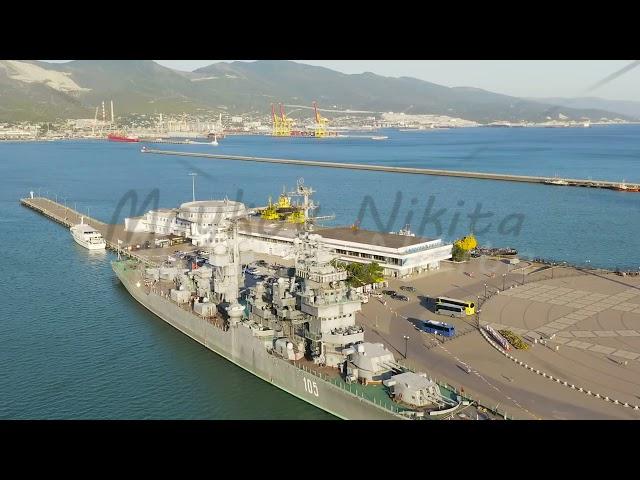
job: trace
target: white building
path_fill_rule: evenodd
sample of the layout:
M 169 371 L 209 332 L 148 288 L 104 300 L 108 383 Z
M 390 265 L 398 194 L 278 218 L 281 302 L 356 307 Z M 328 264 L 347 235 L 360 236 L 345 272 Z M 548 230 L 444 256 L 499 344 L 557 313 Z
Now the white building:
M 322 236 L 322 242 L 338 254 L 341 261 L 363 263 L 377 262 L 383 269 L 384 276 L 401 277 L 439 268 L 440 261 L 451 258 L 453 244 L 447 244 L 440 239 L 377 232 L 346 227 L 316 229 L 316 233 Z M 239 235 L 254 252 L 289 258 L 292 254 L 293 240 L 302 228 L 299 224 L 270 221 L 254 217 L 250 217 L 241 221 L 239 225 Z
M 205 246 L 217 243 L 226 237 L 219 230 L 219 226 L 222 221 L 240 217 L 246 217 L 247 212 L 243 203 L 227 200 L 213 200 L 209 201 L 199 201 L 183 203 L 178 209 L 161 209 L 148 211 L 143 217 L 131 218 L 125 218 L 125 230 L 135 232 L 150 232 L 163 235 L 178 235 L 190 238 L 193 244 L 199 246 Z
M 218 231 L 218 226 L 222 219 L 238 218 L 238 235 L 247 249 L 254 252 L 292 259 L 294 240 L 304 227 L 300 224 L 268 220 L 248 215 L 244 204 L 228 200 L 187 202 L 176 209 L 161 209 L 147 212 L 143 217 L 125 219 L 125 231 L 148 232 L 166 235 L 178 235 L 190 238 L 195 246 L 207 246 L 216 243 L 225 236 Z M 402 277 L 425 271 L 438 269 L 440 262 L 451 257 L 452 245 L 444 243 L 441 239 L 432 239 L 424 237 L 375 232 L 347 227 L 319 228 L 314 232 L 322 236 L 322 243 L 338 254 L 341 261 L 364 263 L 377 262 L 383 269 L 385 276 Z
M 401 277 L 425 271 L 438 269 L 441 260 L 445 260 L 451 257 L 453 245 L 445 243 L 440 239 L 377 232 L 346 227 L 322 229 L 318 232 L 322 235 L 324 243 L 333 248 L 340 256 L 340 260 L 348 262 L 367 263 L 376 262 L 383 267 L 385 275 Z

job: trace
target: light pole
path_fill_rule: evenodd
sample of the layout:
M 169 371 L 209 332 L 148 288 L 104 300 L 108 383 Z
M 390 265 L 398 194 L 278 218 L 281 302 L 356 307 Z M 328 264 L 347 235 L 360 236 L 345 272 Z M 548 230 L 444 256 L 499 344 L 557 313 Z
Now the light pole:
M 192 176 L 192 201 L 195 202 L 195 178 L 197 175 L 197 173 L 190 173 L 187 175 Z
M 503 289 L 502 289 L 504 292 L 505 288 L 505 279 L 507 275 L 508 274 L 504 273 L 502 274 L 503 280 Z
M 485 282 L 484 286 L 485 288 L 484 295 L 485 301 L 487 297 L 487 285 Z
M 403 337 L 405 341 L 405 348 L 404 357 L 406 360 L 407 356 L 407 349 L 408 341 L 410 337 L 406 335 L 403 336 Z

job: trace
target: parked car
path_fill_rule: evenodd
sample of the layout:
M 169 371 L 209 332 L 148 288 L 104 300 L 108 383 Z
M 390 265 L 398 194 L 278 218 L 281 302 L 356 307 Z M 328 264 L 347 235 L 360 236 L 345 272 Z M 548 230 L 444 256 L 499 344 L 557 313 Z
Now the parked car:
M 395 294 L 391 297 L 397 300 L 404 301 L 408 301 L 409 299 L 407 296 L 399 294 Z
M 400 289 L 401 290 L 412 292 L 415 292 L 416 290 L 416 288 L 412 286 L 401 286 Z
M 393 290 L 383 290 L 382 293 L 386 295 L 393 296 L 397 293 Z

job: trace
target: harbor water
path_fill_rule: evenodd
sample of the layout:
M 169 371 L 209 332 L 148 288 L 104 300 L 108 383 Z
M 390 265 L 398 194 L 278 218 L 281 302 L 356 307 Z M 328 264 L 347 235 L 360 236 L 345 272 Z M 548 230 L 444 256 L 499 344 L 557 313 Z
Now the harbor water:
M 638 269 L 640 265 L 638 253 L 640 193 L 458 178 L 419 176 L 140 154 L 141 145 L 93 141 L 0 143 L 0 244 L 4 250 L 0 288 L 0 363 L 0 418 L 99 418 L 308 419 L 334 418 L 226 362 L 161 321 L 130 298 L 109 267 L 110 253 L 90 252 L 75 244 L 67 230 L 19 205 L 18 199 L 38 191 L 109 223 L 158 207 L 173 207 L 192 198 L 190 173 L 196 173 L 196 198 L 227 198 L 264 206 L 268 197 L 293 188 L 299 176 L 317 191 L 315 199 L 322 206 L 316 214 L 337 216 L 329 225 L 360 223 L 362 227 L 389 232 L 410 224 L 414 233 L 453 240 L 474 230 L 482 245 L 517 248 L 522 255 L 608 268 Z M 385 131 L 388 140 L 352 139 L 273 138 L 254 136 L 228 136 L 218 145 L 172 145 L 172 150 L 475 171 L 640 182 L 640 125 L 561 129 L 527 128 L 485 128 L 414 132 Z

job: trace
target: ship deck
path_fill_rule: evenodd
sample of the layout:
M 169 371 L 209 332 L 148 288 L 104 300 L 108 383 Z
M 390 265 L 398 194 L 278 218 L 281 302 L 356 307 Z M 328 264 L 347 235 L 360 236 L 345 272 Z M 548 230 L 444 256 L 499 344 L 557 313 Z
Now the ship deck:
M 290 361 L 296 366 L 339 387 L 356 395 L 388 409 L 401 412 L 406 411 L 414 411 L 429 412 L 437 409 L 430 407 L 417 408 L 396 402 L 390 396 L 389 389 L 381 383 L 370 383 L 366 385 L 356 382 L 346 382 L 341 376 L 336 368 L 318 366 L 308 359 L 302 359 L 295 361 Z M 458 393 L 445 386 L 440 385 L 441 392 L 444 397 L 450 400 L 457 402 Z

